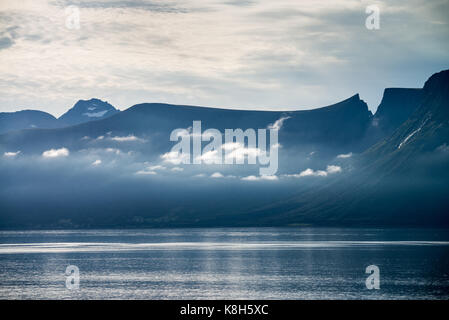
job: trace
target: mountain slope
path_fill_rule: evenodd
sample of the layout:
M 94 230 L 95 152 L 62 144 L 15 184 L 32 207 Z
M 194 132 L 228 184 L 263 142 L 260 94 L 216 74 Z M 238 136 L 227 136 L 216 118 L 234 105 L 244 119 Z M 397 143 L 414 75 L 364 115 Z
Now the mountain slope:
M 24 111 L 10 112 L 4 112 L 0 113 L 0 134 L 10 131 L 26 129 L 39 128 L 55 128 L 59 126 L 58 122 L 56 118 L 50 114 L 45 112 L 34 110 L 22 110 Z
M 359 224 L 388 225 L 449 225 L 449 141 L 449 69 L 432 76 L 425 84 L 421 103 L 406 122 L 401 125 L 390 137 L 380 142 L 361 155 L 353 166 L 351 172 L 309 192 L 252 212 L 251 217 L 259 216 L 262 224 L 292 224 L 303 223 L 337 225 Z

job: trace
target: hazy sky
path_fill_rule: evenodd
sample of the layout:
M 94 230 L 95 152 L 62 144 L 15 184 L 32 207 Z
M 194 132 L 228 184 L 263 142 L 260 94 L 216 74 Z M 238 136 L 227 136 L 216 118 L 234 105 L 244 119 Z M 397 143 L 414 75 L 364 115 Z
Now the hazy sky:
M 13 111 L 26 108 L 41 109 L 58 116 L 80 99 L 101 98 L 122 109 L 144 102 L 161 102 L 222 107 L 261 109 L 306 109 L 338 102 L 358 92 L 374 111 L 385 87 L 421 87 L 426 79 L 435 72 L 449 68 L 449 0 L 366 1 L 354 0 L 178 0 L 169 1 L 105 0 L 70 1 L 66 0 L 0 0 L 0 111 Z M 366 7 L 374 4 L 380 8 L 380 30 L 369 30 L 365 27 Z M 79 8 L 80 29 L 70 28 L 74 12 L 71 5 Z

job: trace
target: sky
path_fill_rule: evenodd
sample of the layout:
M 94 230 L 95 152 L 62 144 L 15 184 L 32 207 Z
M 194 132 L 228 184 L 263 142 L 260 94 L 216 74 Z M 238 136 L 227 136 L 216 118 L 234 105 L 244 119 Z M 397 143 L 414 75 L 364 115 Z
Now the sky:
M 39 109 L 59 116 L 81 99 L 100 98 L 123 110 L 137 103 L 159 102 L 239 109 L 268 110 L 293 110 L 310 109 L 335 103 L 358 93 L 372 111 L 376 110 L 385 87 L 422 87 L 426 79 L 434 73 L 449 68 L 449 0 L 416 0 L 372 1 L 350 0 L 197 0 L 172 1 L 100 0 L 73 1 L 64 0 L 0 0 L 0 113 L 27 109 Z M 372 4 L 379 8 L 379 29 L 369 30 L 364 23 L 370 15 L 365 9 Z

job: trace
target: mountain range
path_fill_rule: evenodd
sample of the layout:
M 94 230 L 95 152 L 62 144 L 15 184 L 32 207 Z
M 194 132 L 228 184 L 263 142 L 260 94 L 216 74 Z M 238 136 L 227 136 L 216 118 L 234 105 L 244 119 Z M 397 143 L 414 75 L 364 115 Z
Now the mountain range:
M 258 209 L 250 213 L 252 219 L 256 215 L 264 216 L 259 221 L 261 225 L 299 223 L 308 224 L 359 225 L 432 226 L 447 226 L 449 222 L 449 71 L 442 71 L 429 78 L 422 90 L 394 90 L 403 100 L 391 99 L 391 91 L 387 89 L 378 111 L 380 118 L 389 119 L 387 123 L 396 123 L 400 124 L 391 134 L 359 155 L 352 171 L 330 183 Z M 385 108 L 393 101 L 397 104 L 403 101 L 409 101 L 408 108 L 413 104 L 414 110 L 401 109 L 401 113 L 407 114 L 407 120 L 402 122 L 392 116 L 385 117 Z M 240 221 L 245 218 L 239 216 Z
M 346 225 L 449 225 L 449 69 L 431 76 L 422 89 L 387 88 L 374 116 L 358 94 L 336 104 L 316 109 L 296 111 L 249 111 L 153 103 L 138 104 L 120 112 L 108 103 L 95 99 L 77 102 L 74 107 L 58 119 L 35 110 L 0 114 L 0 151 L 3 155 L 0 167 L 0 227 L 115 227 L 239 226 Z M 256 169 L 248 165 L 214 165 L 184 166 L 168 161 L 166 157 L 174 143 L 168 139 L 175 128 L 190 129 L 194 120 L 201 120 L 203 129 L 213 128 L 223 131 L 228 128 L 265 128 L 281 122 L 279 133 L 279 169 L 276 176 L 269 181 L 257 176 Z M 22 112 L 33 113 L 33 118 L 24 116 Z
M 0 112 L 0 134 L 12 131 L 25 129 L 44 128 L 50 129 L 68 126 L 95 120 L 99 120 L 113 115 L 119 112 L 118 110 L 108 103 L 94 98 L 89 100 L 80 100 L 70 109 L 60 117 L 56 118 L 52 115 L 43 111 L 33 110 L 25 110 L 14 112 Z

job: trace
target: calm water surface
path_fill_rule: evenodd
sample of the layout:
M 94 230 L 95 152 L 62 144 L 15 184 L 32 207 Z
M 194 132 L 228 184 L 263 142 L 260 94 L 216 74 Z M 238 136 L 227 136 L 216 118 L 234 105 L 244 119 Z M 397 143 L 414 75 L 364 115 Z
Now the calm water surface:
M 449 230 L 393 229 L 250 228 L 246 229 L 158 229 L 136 230 L 96 230 L 0 231 L 0 299 L 449 299 Z M 64 273 L 68 265 L 76 265 L 80 271 L 80 289 L 75 291 L 66 289 Z M 380 269 L 380 290 L 368 290 L 365 285 L 366 278 L 365 269 L 368 265 L 377 265 Z

